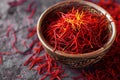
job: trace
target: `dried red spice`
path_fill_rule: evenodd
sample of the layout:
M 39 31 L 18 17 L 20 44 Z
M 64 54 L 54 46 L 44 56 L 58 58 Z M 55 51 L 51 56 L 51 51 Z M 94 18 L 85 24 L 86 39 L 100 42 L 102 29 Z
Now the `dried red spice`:
M 52 20 L 50 16 L 50 22 L 49 20 L 47 25 L 47 23 L 43 24 L 45 28 L 45 30 L 43 32 L 44 36 L 46 40 L 50 45 L 54 47 L 55 50 L 58 50 L 70 53 L 78 54 L 91 52 L 98 49 L 104 45 L 108 40 L 109 36 L 109 32 L 108 25 L 110 23 L 105 17 L 105 15 L 101 14 L 95 14 L 86 9 L 86 11 L 81 5 L 79 9 L 77 9 L 73 8 L 73 9 L 65 13 L 60 11 L 57 19 L 53 19 L 57 17 L 56 16 L 52 17 Z
M 3 62 L 3 58 L 0 53 L 0 64 L 4 63 Z
M 29 19 L 33 17 L 36 11 L 37 7 L 36 5 L 32 10 L 29 16 L 28 17 Z
M 85 70 L 87 69 L 82 70 L 80 75 L 78 77 L 74 77 L 74 80 L 80 79 L 83 80 L 115 80 L 119 80 L 120 78 L 120 47 L 120 42 L 119 44 L 120 38 L 120 5 L 112 0 L 107 0 L 107 3 L 106 0 L 100 0 L 100 2 L 96 4 L 98 4 L 107 10 L 112 16 L 116 22 L 117 30 L 117 35 L 116 40 L 111 49 L 108 53 L 101 61 L 96 64 L 92 66 L 92 68 Z M 49 55 L 45 53 L 40 53 L 43 49 L 41 44 L 40 44 L 38 39 L 35 39 L 29 46 L 30 48 L 23 53 L 27 53 L 28 52 L 33 55 L 26 61 L 24 65 L 27 66 L 27 65 L 31 66 L 28 68 L 31 69 L 33 68 L 39 72 L 39 74 L 43 74 L 43 77 L 39 79 L 42 80 L 43 80 L 49 76 L 50 76 L 50 79 L 56 79 L 60 80 L 62 78 L 68 76 L 66 75 L 61 75 L 64 71 L 60 65 L 55 61 Z M 0 65 L 2 62 L 2 58 L 1 56 L 5 54 L 9 54 L 9 52 L 0 52 Z M 31 37 L 35 35 L 36 35 L 34 30 L 34 28 L 32 32 L 29 32 L 29 39 L 33 38 Z M 18 3 L 14 2 L 15 3 L 8 3 L 12 6 L 18 6 Z M 9 34 L 10 29 L 9 28 L 6 35 L 8 36 Z M 14 42 L 15 42 L 16 42 L 15 33 L 14 36 Z M 21 0 L 19 1 L 23 1 L 25 0 Z M 17 43 L 15 43 L 13 44 L 15 45 Z M 33 4 L 32 2 L 31 5 Z M 38 46 L 35 46 L 36 45 Z M 44 55 L 41 55 L 42 54 Z M 36 66 L 38 67 L 35 67 Z
M 1 55 L 10 55 L 12 53 L 8 52 L 0 52 Z
M 6 36 L 9 37 L 9 33 L 10 33 L 12 29 L 12 25 L 8 25 L 7 29 Z
M 26 10 L 24 11 L 29 12 L 30 12 L 30 15 L 27 17 L 30 19 L 33 17 L 37 9 L 37 5 L 35 1 L 32 1 L 28 6 Z
M 32 40 L 32 41 L 29 45 L 28 49 L 21 53 L 24 55 L 31 54 L 35 45 L 39 43 L 37 42 L 40 40 L 37 39 L 36 39 Z
M 37 3 L 34 1 L 33 1 L 28 5 L 27 9 L 24 10 L 27 12 L 31 12 L 32 11 L 32 7 Z
M 16 46 L 17 41 L 17 37 L 15 31 L 13 29 L 13 37 L 14 39 L 12 43 L 12 47 L 16 53 L 22 53 L 21 50 L 20 52 Z
M 36 27 L 32 27 L 34 28 L 28 28 L 28 37 L 26 38 L 30 38 L 33 37 L 36 33 Z
M 26 66 L 27 65 L 31 66 L 28 68 L 30 69 L 34 68 L 33 69 L 38 71 L 39 74 L 46 74 L 44 75 L 43 75 L 42 80 L 45 78 L 47 78 L 49 75 L 51 80 L 55 79 L 59 79 L 63 77 L 64 77 L 66 76 L 62 76 L 64 72 L 65 71 L 61 69 L 63 68 L 59 66 L 58 65 L 55 60 L 50 57 L 47 53 L 42 54 L 42 55 L 41 57 L 39 51 L 38 53 L 34 53 L 24 64 Z
M 28 0 L 14 0 L 16 1 L 8 2 L 8 4 L 12 7 L 17 7 L 17 6 L 21 5 L 27 1 Z
M 17 40 L 16 31 L 14 30 L 12 25 L 8 25 L 7 32 L 6 31 L 6 36 L 9 37 L 10 33 L 11 32 L 12 32 L 13 38 L 11 45 L 12 43 L 12 47 L 16 53 L 21 53 L 23 52 L 19 51 L 15 45 L 17 42 Z

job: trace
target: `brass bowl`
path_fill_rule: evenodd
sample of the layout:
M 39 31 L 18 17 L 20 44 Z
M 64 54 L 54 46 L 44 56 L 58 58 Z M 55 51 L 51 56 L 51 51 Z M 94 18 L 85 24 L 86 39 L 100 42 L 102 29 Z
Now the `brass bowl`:
M 87 1 L 77 0 L 70 0 L 66 1 L 63 1 L 56 4 L 50 7 L 42 13 L 38 21 L 37 26 L 37 34 L 45 50 L 55 59 L 63 63 L 72 66 L 70 67 L 79 68 L 84 67 L 97 62 L 108 52 L 115 39 L 116 35 L 116 28 L 115 23 L 114 23 L 112 18 L 108 12 L 99 6 L 93 3 Z M 55 12 L 63 11 L 64 12 L 72 8 L 74 6 L 76 8 L 82 6 L 88 7 L 88 11 L 89 10 L 94 13 L 97 13 L 106 15 L 106 19 L 111 22 L 108 26 L 109 28 L 110 33 L 111 35 L 107 43 L 102 47 L 95 51 L 87 53 L 79 54 L 72 54 L 66 53 L 62 51 L 57 50 L 53 52 L 53 50 L 54 48 L 48 44 L 43 35 L 42 31 L 44 27 L 43 28 L 44 21 L 45 23 L 48 17 L 53 15 L 54 13 L 55 15 Z

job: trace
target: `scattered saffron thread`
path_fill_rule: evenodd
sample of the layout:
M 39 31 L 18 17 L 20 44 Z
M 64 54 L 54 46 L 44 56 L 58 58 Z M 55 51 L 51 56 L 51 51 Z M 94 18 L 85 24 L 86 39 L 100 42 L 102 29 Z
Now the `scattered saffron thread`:
M 16 1 L 8 2 L 8 4 L 12 7 L 16 7 L 21 5 L 27 1 L 28 0 L 14 0 Z

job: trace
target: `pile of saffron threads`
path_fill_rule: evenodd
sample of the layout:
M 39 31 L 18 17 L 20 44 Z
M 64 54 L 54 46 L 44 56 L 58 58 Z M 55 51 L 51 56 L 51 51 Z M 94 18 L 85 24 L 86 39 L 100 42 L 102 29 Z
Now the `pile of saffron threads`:
M 78 7 L 80 8 L 76 8 L 78 9 L 73 8 L 67 12 L 66 13 L 62 12 L 57 12 L 56 15 L 58 14 L 57 19 L 53 19 L 57 17 L 56 16 L 52 17 L 53 18 L 48 19 L 47 23 L 43 24 L 45 28 L 45 31 L 44 29 L 43 33 L 47 42 L 53 47 L 54 47 L 54 50 L 58 50 L 66 52 L 70 54 L 79 54 L 91 52 L 96 50 L 102 47 L 108 40 L 110 35 L 109 36 L 109 31 L 108 26 L 110 22 L 106 19 L 105 15 L 98 13 L 94 13 L 87 9 L 85 8 L 84 10 L 83 6 Z
M 75 76 L 67 75 L 72 78 L 70 79 L 77 80 L 119 80 L 120 78 L 120 4 L 116 2 L 113 0 L 100 0 L 100 2 L 99 3 L 95 3 L 97 4 L 104 8 L 111 14 L 114 19 L 115 23 L 116 21 L 117 32 L 117 36 L 115 41 L 111 49 L 110 50 L 102 60 L 90 67 L 90 69 L 85 70 L 87 69 L 78 70 L 76 71 L 80 71 L 79 72 L 75 74 L 80 74 L 79 76 Z M 68 74 L 64 74 L 64 70 L 65 71 L 60 64 L 59 64 L 53 59 L 45 52 L 44 53 L 40 53 L 43 49 L 40 42 L 39 42 L 38 38 L 33 39 L 33 37 L 37 37 L 35 28 L 37 27 L 35 26 L 32 27 L 34 28 L 29 28 L 28 26 L 28 35 L 26 35 L 28 39 L 28 40 L 32 40 L 31 44 L 29 44 L 28 48 L 29 49 L 25 51 L 20 53 L 22 55 L 30 54 L 32 55 L 24 64 L 25 66 L 29 66 L 29 69 L 33 69 L 37 71 L 41 76 L 42 73 L 42 78 L 38 79 L 40 80 L 44 80 L 49 76 L 51 80 L 57 79 L 60 80 L 64 80 L 64 77 L 68 76 L 66 75 Z M 34 10 L 33 11 L 32 6 L 36 4 L 33 2 L 32 1 L 26 10 L 27 12 L 31 12 L 30 15 L 32 15 L 31 19 L 36 15 L 34 15 L 36 10 Z M 22 5 L 25 5 L 20 3 L 23 2 L 28 1 L 26 0 L 16 0 L 17 2 L 17 4 L 13 0 L 13 4 L 12 2 L 8 3 L 12 8 L 14 3 L 15 6 L 13 7 L 16 7 Z M 3 63 L 2 56 L 5 55 L 11 54 L 11 52 L 0 52 L 0 64 L 2 64 Z M 16 38 L 17 40 L 16 31 L 12 30 L 14 34 L 14 43 L 15 44 L 18 42 L 16 40 L 15 42 Z M 6 34 L 7 35 L 9 35 L 10 30 L 11 32 L 11 28 L 12 27 L 8 26 L 8 30 Z M 23 41 L 23 45 L 26 46 L 26 43 L 24 42 Z M 16 46 L 14 45 L 13 45 L 14 48 Z M 17 51 L 13 48 L 15 51 L 15 52 Z M 19 5 L 18 4 L 19 2 Z

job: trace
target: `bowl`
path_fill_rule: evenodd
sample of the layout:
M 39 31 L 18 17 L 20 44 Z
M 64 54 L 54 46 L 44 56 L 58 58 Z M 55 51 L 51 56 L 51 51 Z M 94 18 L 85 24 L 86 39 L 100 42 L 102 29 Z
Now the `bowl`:
M 56 60 L 62 62 L 60 63 L 66 64 L 74 68 L 80 68 L 85 67 L 89 65 L 93 64 L 97 62 L 107 53 L 114 42 L 116 35 L 116 27 L 114 22 L 113 19 L 108 12 L 99 6 L 93 3 L 87 1 L 79 0 L 65 0 L 67 1 L 63 1 L 56 4 L 50 7 L 43 12 L 40 17 L 37 24 L 37 34 L 40 41 L 43 47 L 48 54 Z M 73 7 L 77 8 L 78 7 L 79 7 L 82 6 L 88 7 L 91 12 L 96 13 L 104 14 L 107 20 L 111 22 L 110 23 L 108 26 L 109 30 L 111 35 L 109 39 L 103 46 L 103 47 L 100 48 L 94 51 L 86 53 L 80 54 L 72 54 L 66 53 L 62 51 L 57 50 L 53 51 L 54 49 L 53 47 L 48 44 L 44 37 L 44 34 L 42 33 L 44 26 L 43 28 L 43 23 L 44 25 L 48 17 L 53 15 L 57 12 L 62 11 L 66 12 L 67 11 Z

